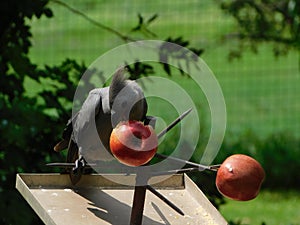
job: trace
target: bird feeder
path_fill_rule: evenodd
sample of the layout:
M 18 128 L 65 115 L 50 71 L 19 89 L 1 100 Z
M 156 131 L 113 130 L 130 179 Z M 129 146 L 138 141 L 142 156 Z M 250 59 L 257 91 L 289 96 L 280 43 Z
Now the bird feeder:
M 67 174 L 17 174 L 16 183 L 16 187 L 21 194 L 45 224 L 50 225 L 58 225 L 71 224 L 76 225 L 97 224 L 102 225 L 113 224 L 117 225 L 126 224 L 160 225 L 165 224 L 179 225 L 186 224 L 228 224 L 225 220 L 214 206 L 210 202 L 201 191 L 185 173 L 170 176 L 164 180 L 159 176 L 151 177 L 148 179 L 161 179 L 162 181 L 154 184 L 152 189 L 144 186 L 138 186 L 132 187 L 113 182 L 116 179 L 137 179 L 137 175 L 115 174 L 96 174 L 84 175 L 76 186 L 72 184 Z M 164 201 L 165 200 L 172 203 L 177 211 Z
M 75 186 L 70 180 L 68 174 L 17 174 L 16 187 L 30 205 L 46 225 L 56 225 L 71 224 L 75 225 L 86 224 L 97 224 L 101 225 L 108 224 L 152 225 L 167 224 L 176 224 L 180 225 L 185 224 L 227 224 L 225 220 L 200 190 L 185 173 L 193 170 L 206 169 L 213 170 L 217 169 L 220 165 L 210 166 L 206 166 L 198 164 L 172 157 L 168 157 L 157 153 L 156 157 L 184 163 L 191 167 L 172 171 L 162 171 L 154 173 L 141 169 L 136 171 L 136 173 L 114 174 L 97 174 L 83 175 L 79 182 Z M 173 127 L 188 114 L 192 110 L 188 110 L 179 117 L 157 136 L 160 137 Z M 134 186 L 123 185 L 114 181 L 124 180 L 120 183 L 135 183 Z M 51 166 L 65 166 L 65 164 L 55 163 Z M 148 183 L 154 184 L 151 187 Z

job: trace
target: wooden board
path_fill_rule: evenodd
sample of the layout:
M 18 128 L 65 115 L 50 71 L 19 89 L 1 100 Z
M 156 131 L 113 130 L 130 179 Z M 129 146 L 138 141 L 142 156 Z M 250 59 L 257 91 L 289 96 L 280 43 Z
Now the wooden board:
M 108 175 L 113 177 L 113 179 L 108 179 L 107 175 L 103 176 L 99 174 L 89 175 L 84 175 L 78 185 L 74 186 L 70 183 L 68 175 L 64 174 L 17 174 L 16 183 L 16 187 L 18 190 L 46 225 L 98 225 L 102 225 L 113 224 L 118 225 L 129 224 L 134 191 L 134 187 L 127 186 L 118 184 L 112 181 L 116 178 L 125 179 L 134 179 L 132 175 L 126 176 L 120 174 Z M 173 225 L 194 224 L 218 224 L 222 225 L 227 223 L 224 219 L 195 184 L 191 180 L 187 175 L 179 174 L 181 175 L 174 175 L 154 186 L 157 190 L 183 211 L 185 215 L 183 217 L 171 208 L 160 199 L 149 191 L 147 191 L 146 196 L 143 221 L 143 225 L 158 225 L 169 224 Z

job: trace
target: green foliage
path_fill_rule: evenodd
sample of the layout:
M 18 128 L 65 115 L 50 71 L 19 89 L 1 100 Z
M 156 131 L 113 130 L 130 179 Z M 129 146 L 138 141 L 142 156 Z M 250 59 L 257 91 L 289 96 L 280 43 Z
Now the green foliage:
M 75 90 L 75 84 L 85 69 L 85 65 L 80 65 L 71 60 L 67 60 L 57 67 L 47 67 L 40 69 L 30 61 L 27 54 L 31 45 L 30 38 L 31 37 L 30 28 L 26 23 L 26 18 L 30 19 L 34 16 L 39 18 L 43 15 L 50 17 L 53 15 L 50 9 L 46 7 L 47 1 L 2 1 L 0 4 L 1 13 L 0 40 L 0 69 L 1 73 L 0 80 L 0 105 L 1 109 L 0 114 L 0 161 L 1 165 L 0 170 L 0 197 L 1 201 L 0 212 L 1 215 L 0 220 L 0 224 L 29 224 L 39 223 L 39 219 L 35 216 L 33 217 L 30 209 L 15 189 L 15 175 L 19 172 L 37 172 L 46 171 L 45 163 L 54 160 L 59 160 L 60 155 L 52 153 L 53 144 L 59 137 L 63 126 L 70 114 L 70 108 L 65 107 L 67 102 L 72 102 L 73 94 Z M 28 90 L 36 92 L 35 95 L 29 95 L 25 89 L 24 83 L 29 80 L 36 83 L 36 90 Z M 56 125 L 61 123 L 61 127 Z
M 300 189 L 300 176 L 299 172 L 300 168 L 300 140 L 293 135 L 287 132 L 279 132 L 281 133 L 276 133 L 270 136 L 264 141 L 258 154 L 258 157 L 265 169 L 267 177 L 264 187 L 275 188 L 280 188 L 282 189 L 291 188 Z
M 133 32 L 134 32 L 138 31 L 143 33 L 144 35 L 152 37 L 156 37 L 156 34 L 151 31 L 148 27 L 157 19 L 158 15 L 159 14 L 155 14 L 153 15 L 145 21 L 144 17 L 139 13 L 138 16 L 138 25 L 130 30 Z
M 230 38 L 234 37 L 241 40 L 240 47 L 242 49 L 235 50 L 230 53 L 230 57 L 240 57 L 242 53 L 241 50 L 247 46 L 250 46 L 252 50 L 257 51 L 256 44 L 264 42 L 269 42 L 273 43 L 273 51 L 276 56 L 287 53 L 288 49 L 294 48 L 299 51 L 300 49 L 300 22 L 299 18 L 300 12 L 300 2 L 295 0 L 270 0 L 266 1 L 256 0 L 228 0 L 220 1 L 220 5 L 223 10 L 234 17 L 239 27 L 238 32 L 227 36 Z
M 166 39 L 166 43 L 163 43 L 160 48 L 159 53 L 159 60 L 162 64 L 165 72 L 169 75 L 171 75 L 171 68 L 169 64 L 169 63 L 172 59 L 175 60 L 181 74 L 181 75 L 185 75 L 183 68 L 185 67 L 189 72 L 189 68 L 191 64 L 195 66 L 197 66 L 196 62 L 198 61 L 198 57 L 205 51 L 201 48 L 195 48 L 188 46 L 190 45 L 189 41 L 185 40 L 181 37 L 174 38 L 170 37 Z M 177 44 L 170 46 L 167 42 Z M 191 51 L 187 51 L 188 48 Z
M 221 205 L 225 204 L 225 200 L 224 198 L 218 191 L 215 184 L 216 174 L 215 172 L 206 171 L 202 171 L 202 172 L 198 173 L 200 172 L 190 173 L 189 175 L 191 178 L 203 192 L 214 206 L 218 209 Z
M 31 64 L 27 54 L 31 45 L 29 38 L 31 38 L 30 27 L 25 24 L 25 18 L 31 18 L 34 16 L 40 17 L 43 13 L 47 16 L 52 16 L 50 9 L 45 7 L 47 1 L 38 1 L 34 2 L 30 1 L 2 1 L 0 6 L 1 10 L 0 41 L 0 70 L 1 74 L 0 81 L 0 88 L 2 93 L 9 99 L 6 100 L 11 101 L 21 95 L 24 90 L 22 84 L 25 74 L 32 77 L 36 77 L 35 70 L 36 66 Z

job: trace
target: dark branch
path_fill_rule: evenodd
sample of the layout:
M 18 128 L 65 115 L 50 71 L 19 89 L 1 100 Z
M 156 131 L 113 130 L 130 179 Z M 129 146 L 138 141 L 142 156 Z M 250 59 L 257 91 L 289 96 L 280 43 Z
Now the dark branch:
M 110 32 L 114 34 L 126 42 L 129 41 L 136 41 L 136 40 L 130 37 L 123 34 L 118 31 L 99 22 L 87 16 L 87 15 L 80 11 L 59 0 L 50 0 L 50 1 L 55 3 L 61 5 L 71 11 L 71 12 L 80 16 L 94 25 L 102 29 Z

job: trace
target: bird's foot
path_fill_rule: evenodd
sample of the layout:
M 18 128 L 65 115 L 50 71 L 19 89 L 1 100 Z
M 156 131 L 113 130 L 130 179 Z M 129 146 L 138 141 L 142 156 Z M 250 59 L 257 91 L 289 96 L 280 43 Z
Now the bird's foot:
M 73 173 L 76 174 L 82 174 L 87 164 L 85 160 L 81 155 L 75 162 L 75 166 L 72 170 Z
M 70 178 L 71 181 L 73 185 L 76 185 L 79 181 L 80 180 L 82 175 L 84 172 L 85 168 L 87 164 L 83 157 L 81 155 L 75 162 L 75 167 L 73 167 L 69 174 Z

